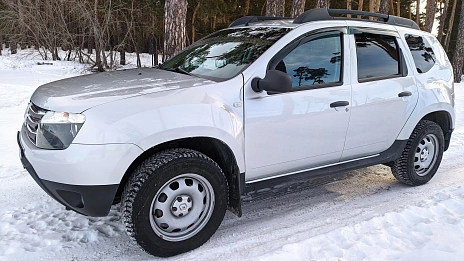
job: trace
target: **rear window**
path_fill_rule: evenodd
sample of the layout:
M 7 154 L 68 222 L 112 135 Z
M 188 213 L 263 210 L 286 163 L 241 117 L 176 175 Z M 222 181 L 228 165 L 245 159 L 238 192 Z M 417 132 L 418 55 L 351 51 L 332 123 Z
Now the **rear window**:
M 394 36 L 373 34 L 369 33 L 355 33 L 358 69 L 358 79 L 360 80 L 375 77 L 381 77 L 396 76 L 400 74 L 400 67 L 398 47 Z
M 436 61 L 435 55 L 431 46 L 424 38 L 420 36 L 410 35 L 406 34 L 405 37 L 407 43 L 410 50 L 416 66 L 417 71 L 420 73 L 424 73 L 428 71 L 432 68 Z

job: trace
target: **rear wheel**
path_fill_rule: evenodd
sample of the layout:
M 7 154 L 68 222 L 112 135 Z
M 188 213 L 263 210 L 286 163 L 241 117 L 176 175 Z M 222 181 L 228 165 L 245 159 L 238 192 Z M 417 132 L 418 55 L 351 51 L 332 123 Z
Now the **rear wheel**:
M 434 176 L 441 162 L 444 149 L 444 137 L 443 132 L 440 126 L 434 122 L 426 120 L 422 120 L 416 127 L 411 135 L 403 152 L 400 158 L 396 160 L 391 168 L 393 174 L 400 182 L 414 186 L 425 184 Z
M 219 226 L 224 216 L 227 205 L 227 181 L 221 169 L 213 160 L 201 153 L 190 149 L 174 149 L 159 153 L 147 159 L 136 169 L 125 187 L 122 204 L 123 212 L 123 219 L 128 235 L 134 239 L 144 250 L 153 255 L 160 256 L 173 256 L 191 250 L 200 246 L 212 236 Z

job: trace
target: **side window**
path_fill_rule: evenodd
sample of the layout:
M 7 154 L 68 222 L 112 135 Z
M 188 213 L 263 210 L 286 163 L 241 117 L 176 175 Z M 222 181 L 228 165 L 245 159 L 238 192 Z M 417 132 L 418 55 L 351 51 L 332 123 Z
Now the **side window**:
M 355 33 L 356 48 L 357 54 L 358 80 L 360 80 L 375 77 L 384 77 L 400 75 L 400 62 L 397 42 L 394 36 L 373 34 L 369 33 Z
M 420 36 L 410 35 L 405 35 L 405 38 L 414 60 L 416 68 L 419 73 L 424 73 L 430 70 L 433 66 L 435 64 L 436 58 L 432 48 L 428 42 L 424 38 Z
M 294 49 L 288 54 L 276 65 L 275 69 L 280 70 L 290 75 L 292 79 L 292 85 L 295 89 L 301 86 L 311 86 L 330 83 L 336 83 L 341 82 L 341 65 L 342 57 L 341 46 L 342 34 L 337 32 L 327 34 L 314 38 L 306 42 L 304 42 Z

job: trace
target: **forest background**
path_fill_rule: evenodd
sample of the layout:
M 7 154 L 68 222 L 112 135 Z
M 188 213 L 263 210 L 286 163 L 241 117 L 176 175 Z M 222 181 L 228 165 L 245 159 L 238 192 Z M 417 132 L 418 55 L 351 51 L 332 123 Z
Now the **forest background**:
M 112 70 L 126 63 L 125 52 L 136 53 L 137 58 L 137 66 L 141 66 L 139 53 L 148 53 L 161 56 L 164 61 L 195 41 L 213 32 L 227 27 L 235 20 L 243 16 L 275 16 L 296 17 L 305 11 L 317 7 L 339 9 L 348 9 L 375 12 L 399 16 L 414 20 L 422 30 L 432 32 L 442 44 L 455 70 L 455 81 L 460 82 L 463 69 L 464 43 L 464 0 L 305 0 L 85 0 L 0 0 L 0 49 L 9 48 L 11 54 L 15 54 L 18 48 L 36 48 L 44 60 L 76 60 L 90 65 L 93 70 L 98 71 Z M 159 59 L 153 58 L 153 65 L 157 64 Z

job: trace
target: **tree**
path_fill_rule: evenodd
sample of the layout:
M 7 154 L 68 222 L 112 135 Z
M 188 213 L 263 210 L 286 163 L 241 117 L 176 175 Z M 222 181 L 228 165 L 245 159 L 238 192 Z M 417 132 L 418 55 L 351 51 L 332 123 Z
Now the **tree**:
M 165 0 L 165 27 L 164 34 L 165 32 L 164 51 L 164 61 L 172 57 L 183 49 L 186 45 L 186 26 L 187 4 L 188 6 L 187 0 Z
M 283 17 L 285 14 L 285 0 L 267 0 L 266 5 L 266 16 L 274 16 Z
M 304 12 L 305 4 L 306 1 L 304 0 L 294 0 L 292 1 L 292 5 L 291 16 L 293 17 L 297 17 L 303 13 Z M 350 1 L 352 0 L 347 0 Z
M 462 1 L 461 4 L 461 14 L 460 12 L 458 31 L 456 46 L 454 51 L 453 62 L 452 64 L 454 69 L 454 79 L 456 83 L 457 83 L 461 82 L 461 78 L 463 73 L 464 57 L 464 1 Z
M 330 6 L 330 0 L 316 0 L 316 8 L 329 8 Z
M 449 1 L 450 0 L 444 0 L 444 5 L 441 11 L 441 13 L 439 23 L 438 33 L 437 38 L 439 42 L 442 42 L 443 33 L 446 19 L 447 17 L 447 12 Z
M 389 8 L 390 0 L 380 0 L 379 7 L 379 13 L 386 14 L 390 13 L 389 12 Z
M 364 4 L 363 0 L 359 0 L 358 5 L 358 11 L 363 11 L 363 2 Z M 359 19 L 362 17 L 359 15 L 356 17 Z
M 433 23 L 435 19 L 435 9 L 436 5 L 435 4 L 435 0 L 427 0 L 426 14 L 425 27 L 425 31 L 430 32 L 431 32 L 433 27 Z
M 419 25 L 420 25 L 420 0 L 416 0 L 416 24 Z
M 457 2 L 459 0 L 454 0 L 454 1 L 450 17 L 453 19 L 449 19 L 448 29 L 446 35 L 444 45 L 443 45 L 446 52 L 448 52 L 450 40 L 451 38 L 451 34 L 454 22 L 455 12 L 456 12 Z
M 397 11 L 396 15 L 400 17 L 401 15 L 401 1 L 399 0 L 397 0 L 397 6 L 396 4 Z

